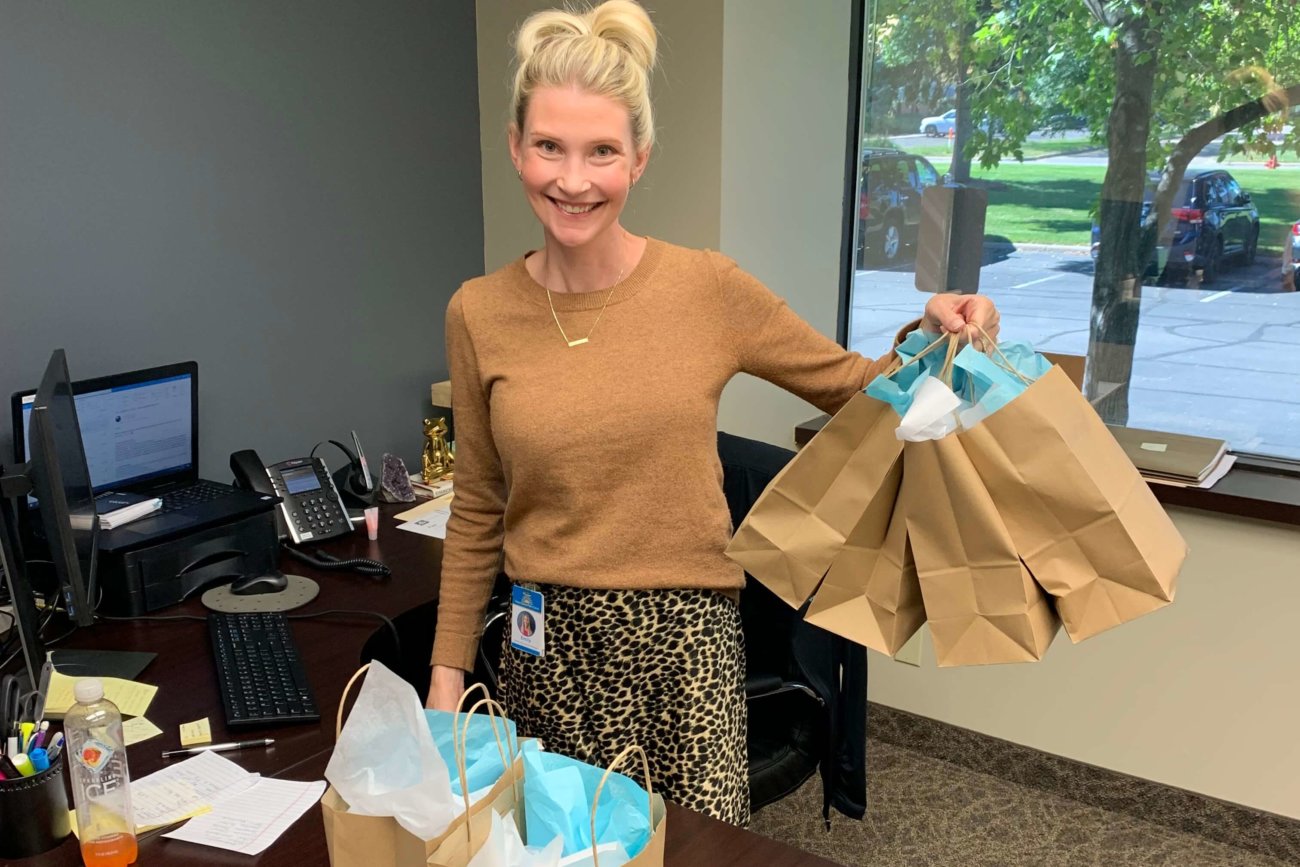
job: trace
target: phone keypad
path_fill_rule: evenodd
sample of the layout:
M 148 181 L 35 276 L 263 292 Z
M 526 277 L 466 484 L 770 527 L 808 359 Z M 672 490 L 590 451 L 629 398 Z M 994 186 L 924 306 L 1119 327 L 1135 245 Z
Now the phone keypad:
M 294 511 L 293 515 L 299 535 L 308 538 L 318 535 L 335 533 L 344 525 L 343 518 L 336 504 L 328 497 L 317 495 L 316 496 L 300 497 L 298 501 L 299 508 Z

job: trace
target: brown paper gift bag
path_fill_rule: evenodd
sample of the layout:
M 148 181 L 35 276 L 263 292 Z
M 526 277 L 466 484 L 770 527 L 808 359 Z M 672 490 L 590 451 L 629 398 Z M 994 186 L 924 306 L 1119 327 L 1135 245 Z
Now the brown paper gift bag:
M 320 802 L 329 858 L 333 867 L 425 867 L 431 854 L 448 838 L 462 829 L 466 822 L 465 814 L 451 823 L 446 830 L 431 840 L 423 840 L 403 829 L 393 817 L 359 815 L 349 812 L 348 805 L 331 785 L 324 794 Z M 471 818 L 490 809 L 508 810 L 513 806 L 516 788 L 522 791 L 523 760 L 516 759 L 507 771 L 486 795 L 472 805 L 468 814 Z M 348 682 L 340 699 L 336 722 L 336 739 L 342 730 L 345 703 L 354 684 L 370 666 L 366 665 L 359 669 Z
M 879 652 L 894 655 L 920 627 L 926 619 L 915 565 L 908 541 L 905 514 L 894 505 L 903 475 L 903 463 L 896 463 L 880 486 L 878 495 L 871 503 L 832 562 L 804 617 L 807 622 Z
M 666 830 L 666 806 L 662 797 L 654 792 L 649 770 L 648 758 L 641 747 L 633 745 L 627 747 L 610 763 L 595 792 L 590 810 L 591 832 L 590 836 L 593 841 L 593 867 L 599 867 L 599 854 L 594 845 L 596 838 L 596 807 L 609 774 L 629 756 L 639 755 L 646 783 L 647 805 L 652 831 L 651 836 L 643 849 L 636 856 L 625 862 L 630 867 L 662 867 L 664 860 L 664 850 Z M 462 828 L 462 832 L 447 838 L 428 860 L 429 867 L 465 867 L 487 842 L 491 819 L 490 813 L 485 811 L 472 816 L 469 823 Z M 522 802 L 513 814 L 522 836 L 527 843 L 526 829 L 523 825 Z
M 1020 555 L 1040 584 L 1056 599 L 1056 608 L 1070 638 L 1076 642 L 1169 604 L 1174 598 L 1176 579 L 1188 548 L 1145 482 L 1096 413 L 1059 367 L 1054 367 L 1012 401 L 959 437 L 1000 511 Z
M 893 434 L 899 417 L 889 405 L 858 392 L 768 485 L 736 532 L 726 554 L 793 608 L 800 608 L 816 590 L 831 563 L 867 509 L 882 490 L 900 458 L 902 445 Z
M 904 479 L 899 508 L 904 510 L 927 620 L 930 625 L 938 666 L 953 666 L 1034 661 L 1042 658 L 1060 626 L 1049 600 L 1021 560 L 994 503 L 957 437 L 950 436 L 937 440 L 904 444 Z

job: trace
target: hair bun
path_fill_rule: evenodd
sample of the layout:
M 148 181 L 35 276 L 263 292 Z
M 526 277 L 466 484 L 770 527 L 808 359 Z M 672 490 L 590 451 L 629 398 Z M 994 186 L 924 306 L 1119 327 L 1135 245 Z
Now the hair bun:
M 593 35 L 617 43 L 627 51 L 638 65 L 647 70 L 653 69 L 656 61 L 657 37 L 655 29 L 646 10 L 633 0 L 607 0 L 589 13 L 589 25 Z

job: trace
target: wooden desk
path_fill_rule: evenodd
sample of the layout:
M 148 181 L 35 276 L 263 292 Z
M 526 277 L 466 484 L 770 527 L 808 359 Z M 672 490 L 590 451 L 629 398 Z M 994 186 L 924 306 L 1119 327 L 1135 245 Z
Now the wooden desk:
M 334 742 L 334 715 L 347 680 L 357 668 L 364 643 L 381 625 L 376 618 L 350 615 L 293 621 L 292 628 L 323 716 L 319 724 L 231 729 L 226 725 L 212 663 L 207 625 L 199 620 L 144 620 L 102 623 L 75 633 L 62 647 L 152 651 L 159 656 L 139 677 L 161 687 L 147 715 L 165 734 L 128 748 L 131 776 L 138 778 L 162 768 L 161 750 L 176 748 L 179 724 L 208 716 L 215 742 L 273 736 L 274 748 L 224 753 L 247 770 L 265 775 L 305 781 L 322 779 Z M 286 557 L 281 565 L 286 571 L 311 577 L 322 586 L 319 597 L 293 615 L 344 609 L 377 612 L 391 618 L 436 598 L 441 547 L 438 540 L 396 530 L 391 515 L 401 508 L 382 507 L 380 542 L 369 542 L 361 531 L 322 546 L 339 557 L 365 557 L 385 561 L 393 571 L 391 578 L 379 580 L 353 573 L 319 572 Z M 666 865 L 790 865 L 794 867 L 826 867 L 832 863 L 670 804 Z M 141 837 L 138 863 L 145 865 L 268 865 L 328 865 L 320 808 L 312 808 L 273 845 L 256 858 L 162 838 L 160 830 Z M 80 867 L 82 861 L 74 838 L 52 851 L 14 864 L 56 867 Z M 154 615 L 205 617 L 205 610 L 196 598 Z

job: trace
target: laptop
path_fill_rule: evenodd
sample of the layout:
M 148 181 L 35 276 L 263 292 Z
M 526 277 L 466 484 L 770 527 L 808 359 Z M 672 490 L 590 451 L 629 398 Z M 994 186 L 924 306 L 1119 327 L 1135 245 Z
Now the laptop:
M 162 498 L 162 510 L 99 535 L 101 552 L 134 547 L 269 510 L 276 504 L 273 498 L 198 477 L 198 363 L 191 361 L 73 382 L 76 408 L 93 489 L 97 497 L 110 493 L 130 493 Z M 16 462 L 27 460 L 27 438 L 36 389 L 15 392 L 11 399 Z M 29 497 L 29 507 L 36 507 L 36 501 Z

